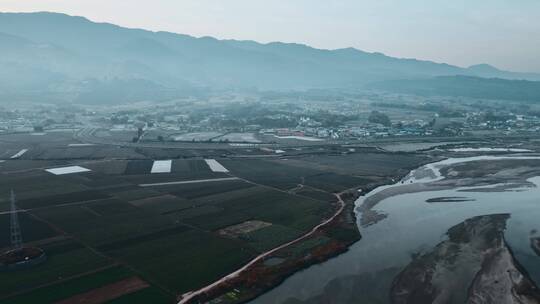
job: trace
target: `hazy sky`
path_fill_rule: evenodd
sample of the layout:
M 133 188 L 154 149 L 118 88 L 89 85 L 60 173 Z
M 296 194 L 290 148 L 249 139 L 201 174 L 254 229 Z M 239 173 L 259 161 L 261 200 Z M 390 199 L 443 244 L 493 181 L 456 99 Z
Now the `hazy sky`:
M 223 0 L 0 0 L 0 11 L 52 11 L 84 16 L 92 20 L 114 23 L 124 26 L 183 33 L 198 36 L 213 36 L 219 38 L 256 40 L 262 42 L 280 41 L 304 43 L 315 47 L 332 49 L 352 46 L 367 51 L 384 53 L 392 56 L 425 59 L 465 66 L 478 63 L 489 63 L 505 69 L 540 72 L 540 0 Z

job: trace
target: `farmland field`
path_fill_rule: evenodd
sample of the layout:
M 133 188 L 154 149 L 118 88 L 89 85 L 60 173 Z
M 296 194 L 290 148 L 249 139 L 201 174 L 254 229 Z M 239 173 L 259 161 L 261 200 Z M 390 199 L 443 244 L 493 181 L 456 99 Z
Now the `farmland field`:
M 105 154 L 113 148 L 106 146 L 69 146 L 74 141 L 67 139 L 58 142 L 54 149 L 37 144 L 18 160 L 1 163 L 1 168 L 6 169 L 0 176 L 0 210 L 9 210 L 9 192 L 12 188 L 17 196 L 17 207 L 27 211 L 19 214 L 24 241 L 37 243 L 47 254 L 47 259 L 43 264 L 27 270 L 8 274 L 0 273 L 0 303 L 23 303 L 39 301 L 53 302 L 79 296 L 131 277 L 141 278 L 149 286 L 114 299 L 109 303 L 174 303 L 174 295 L 202 287 L 237 269 L 259 254 L 299 237 L 333 213 L 336 207 L 336 198 L 333 193 L 376 181 L 379 175 L 395 173 L 396 165 L 388 157 L 374 154 L 374 162 L 369 167 L 361 157 L 349 156 L 358 172 L 346 167 L 351 162 L 340 157 L 304 156 L 289 159 L 225 158 L 232 153 L 227 150 L 195 149 L 119 148 L 111 155 L 122 159 L 108 159 Z M 300 257 L 336 238 L 348 238 L 347 231 L 336 229 L 329 234 L 315 237 L 290 247 L 288 256 Z M 58 176 L 48 173 L 45 169 L 79 165 L 92 171 Z M 0 230 L 0 247 L 9 247 L 9 214 L 0 215 L 0 224 L 7 229 Z M 256 229 L 230 234 L 220 234 L 221 230 L 249 223 L 265 223 Z M 151 173 L 155 160 L 170 160 L 170 172 Z M 213 159 L 231 172 L 213 172 L 205 160 Z M 180 184 L 175 182 L 206 180 L 215 181 Z M 249 156 L 265 152 L 246 150 Z M 51 160 L 55 155 L 66 159 Z M 50 294 L 60 288 L 63 292 Z
M 57 233 L 47 225 L 37 220 L 29 215 L 25 213 L 19 213 L 19 218 L 21 230 L 25 231 L 24 237 L 25 242 L 30 242 L 39 240 L 55 236 Z M 10 245 L 10 229 L 0 229 L 0 248 L 4 248 Z M 8 228 L 10 224 L 10 214 L 5 214 L 0 216 L 0 227 Z
M 148 287 L 139 291 L 125 295 L 116 299 L 106 302 L 109 304 L 145 304 L 149 303 L 156 304 L 167 304 L 174 303 L 174 297 L 165 293 L 157 288 L 152 287 Z
M 309 166 L 291 166 L 288 161 L 247 160 L 237 161 L 233 159 L 228 161 L 223 161 L 222 164 L 235 174 L 254 182 L 282 189 L 289 189 L 293 188 L 299 184 L 304 184 L 330 192 L 337 192 L 364 183 L 369 182 L 369 180 L 355 176 L 349 175 L 345 175 L 314 169 Z
M 412 154 L 400 153 L 358 153 L 354 154 L 340 156 L 312 155 L 304 157 L 300 159 L 291 159 L 286 162 L 292 167 L 309 168 L 333 172 L 340 174 L 360 176 L 378 176 L 391 175 L 398 171 L 408 168 L 414 168 L 426 160 L 425 156 Z
M 113 267 L 94 273 L 86 275 L 67 281 L 41 288 L 35 290 L 22 296 L 8 299 L 5 301 L 0 301 L 0 303 L 20 304 L 29 303 L 53 303 L 93 289 L 122 279 L 133 275 L 133 273 L 122 267 Z
M 123 260 L 144 273 L 148 278 L 159 282 L 170 290 L 185 292 L 193 288 L 200 287 L 235 269 L 252 257 L 256 254 L 247 247 L 243 247 L 240 243 L 229 241 L 211 234 L 194 230 L 190 230 L 170 235 L 166 235 L 152 240 L 133 243 L 116 250 L 109 252 L 114 257 Z M 155 252 L 161 252 L 157 256 Z M 189 273 L 189 276 L 182 275 Z
M 182 185 L 175 186 L 172 192 L 176 195 L 188 199 L 195 199 L 200 197 L 207 196 L 214 194 L 221 194 L 230 192 L 235 190 L 248 188 L 254 185 L 245 182 L 239 181 L 226 181 L 216 184 L 209 185 L 202 183 L 198 184 L 194 184 Z
M 110 264 L 110 261 L 96 254 L 87 248 L 75 246 L 68 246 L 64 243 L 59 244 L 53 244 L 41 247 L 47 252 L 47 261 L 43 264 L 33 269 L 15 272 L 0 272 L 0 295 L 7 295 L 13 293 L 31 289 L 41 285 L 50 283 L 59 280 L 63 278 L 67 278 L 100 268 Z
M 107 195 L 95 190 L 85 190 L 87 191 L 82 191 L 63 194 L 60 194 L 42 197 L 31 198 L 17 201 L 17 204 L 20 208 L 31 209 L 60 205 L 79 202 L 84 201 L 89 201 L 108 198 L 108 195 Z
M 256 250 L 262 252 L 276 247 L 281 244 L 285 243 L 294 239 L 302 235 L 302 231 L 289 228 L 284 226 L 278 225 L 274 225 L 251 232 L 246 233 L 239 238 L 246 241 Z
M 151 212 L 163 214 L 188 208 L 192 206 L 192 202 L 170 194 L 164 194 L 157 196 L 135 200 L 129 202 L 131 205 L 146 209 Z

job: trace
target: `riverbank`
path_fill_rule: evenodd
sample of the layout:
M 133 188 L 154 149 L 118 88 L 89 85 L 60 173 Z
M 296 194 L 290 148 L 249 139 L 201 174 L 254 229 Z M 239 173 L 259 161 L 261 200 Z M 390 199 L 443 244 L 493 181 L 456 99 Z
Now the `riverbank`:
M 357 228 L 354 210 L 354 204 L 360 192 L 355 189 L 351 189 L 335 195 L 337 200 L 335 204 L 335 212 L 331 217 L 315 227 L 311 231 L 295 240 L 279 246 L 259 256 L 240 269 L 201 289 L 183 295 L 178 299 L 180 303 L 244 303 L 253 299 L 278 285 L 291 275 L 312 265 L 320 263 L 347 251 L 351 245 L 362 238 Z
M 357 216 L 362 217 L 366 206 L 384 218 L 366 227 L 358 222 L 363 241 L 352 246 L 348 252 L 329 261 L 295 274 L 277 288 L 258 298 L 254 303 L 261 304 L 290 303 L 304 304 L 347 303 L 392 303 L 390 296 L 394 296 L 394 303 L 433 303 L 429 300 L 423 301 L 406 296 L 400 297 L 400 290 L 406 290 L 409 295 L 422 294 L 429 298 L 444 298 L 453 294 L 461 294 L 460 298 L 476 299 L 487 296 L 482 290 L 487 288 L 491 279 L 498 281 L 504 293 L 514 292 L 523 303 L 533 303 L 537 296 L 535 283 L 540 282 L 536 254 L 529 248 L 537 246 L 538 217 L 537 200 L 540 170 L 540 162 L 537 156 L 508 155 L 508 157 L 482 157 L 450 158 L 419 167 L 401 180 L 375 189 L 358 200 Z M 468 287 L 474 285 L 474 294 L 467 294 Z M 510 218 L 494 216 L 495 214 L 509 214 Z M 500 242 L 483 242 L 492 240 L 495 234 Z M 430 289 L 435 286 L 445 292 L 441 293 Z M 434 271 L 438 271 L 436 276 L 427 278 Z M 518 302 L 500 301 L 492 303 L 514 303 Z M 498 298 L 506 300 L 510 299 L 499 294 Z M 484 218 L 480 221 L 472 219 L 477 216 Z M 533 296 L 533 302 L 528 297 L 529 292 Z M 465 303 L 458 300 L 447 303 Z M 426 273 L 417 277 L 415 273 Z M 464 286 L 455 286 L 458 282 Z
M 384 200 L 396 196 L 421 192 L 445 190 L 464 187 L 477 187 L 474 188 L 459 190 L 463 192 L 498 192 L 511 191 L 524 187 L 534 187 L 527 179 L 540 175 L 540 157 L 536 156 L 477 156 L 473 157 L 448 159 L 428 164 L 411 171 L 407 176 L 395 184 L 381 187 L 368 195 L 359 203 L 358 210 L 361 226 L 366 227 L 373 225 L 386 218 L 385 214 L 375 209 L 376 204 Z
M 458 187 L 473 186 L 482 188 L 482 191 L 503 191 L 527 185 L 526 178 L 539 172 L 540 163 L 538 156 L 509 162 L 499 162 L 495 165 L 486 167 L 494 158 L 488 157 L 486 163 L 474 163 L 484 159 L 475 157 L 456 160 L 455 164 L 448 160 L 431 163 L 414 170 L 405 176 L 400 176 L 399 182 L 389 185 L 387 184 L 398 179 L 389 177 L 380 183 L 371 185 L 362 189 L 363 198 L 359 200 L 358 212 L 354 214 L 355 202 L 359 196 L 357 189 L 351 189 L 338 195 L 335 207 L 336 213 L 328 220 L 320 224 L 307 234 L 293 241 L 280 246 L 259 256 L 237 271 L 206 287 L 182 296 L 179 303 L 245 303 L 265 293 L 279 285 L 288 277 L 312 265 L 321 263 L 348 251 L 350 246 L 361 238 L 356 223 L 356 214 L 361 215 L 361 226 L 373 225 L 385 218 L 384 212 L 379 213 L 374 207 L 382 200 L 403 194 L 450 189 Z M 432 204 L 473 202 L 461 196 L 460 202 L 446 201 L 449 197 L 437 196 L 441 202 L 431 200 L 426 202 Z M 513 185 L 487 189 L 484 185 L 492 185 L 498 182 L 508 182 L 511 176 Z M 468 164 L 463 166 L 463 161 Z
M 510 218 L 510 214 L 493 214 L 471 218 L 447 230 L 448 239 L 440 243 L 433 250 L 413 255 L 413 260 L 393 279 L 389 294 L 392 303 L 402 304 L 443 302 L 448 303 L 538 303 L 540 296 L 538 287 L 515 256 L 505 239 L 506 221 Z M 381 187 L 363 200 L 358 208 L 361 215 L 361 223 L 364 228 L 373 225 L 386 218 L 387 214 L 374 208 L 381 202 L 393 197 L 424 192 L 444 192 L 453 189 L 458 193 L 518 192 L 539 186 L 531 179 L 540 175 L 540 162 L 537 156 L 480 157 L 449 159 L 427 165 L 412 171 L 408 177 L 392 186 Z M 476 200 L 465 196 L 436 196 L 425 199 L 425 203 L 460 203 L 472 202 Z M 531 248 L 538 254 L 538 238 L 531 238 Z

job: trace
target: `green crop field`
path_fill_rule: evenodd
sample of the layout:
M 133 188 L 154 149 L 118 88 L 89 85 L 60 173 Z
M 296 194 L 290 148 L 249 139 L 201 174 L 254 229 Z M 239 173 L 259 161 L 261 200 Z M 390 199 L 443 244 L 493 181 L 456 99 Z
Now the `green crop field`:
M 241 212 L 227 209 L 225 209 L 219 213 L 208 214 L 190 218 L 185 220 L 185 222 L 196 226 L 206 230 L 215 230 L 236 224 L 238 224 L 246 221 L 252 219 L 249 215 Z
M 193 184 L 179 185 L 171 189 L 171 193 L 184 198 L 189 199 L 193 199 L 214 194 L 223 194 L 231 191 L 253 187 L 253 185 L 242 181 L 223 181 L 225 182 L 213 183 L 201 183 Z
M 132 185 L 128 187 L 123 187 L 115 189 L 103 190 L 116 198 L 127 201 L 143 199 L 160 195 L 160 192 L 156 190 L 148 188 L 142 188 Z
M 98 245 L 111 242 L 162 229 L 174 225 L 173 221 L 167 217 L 146 212 L 139 208 L 135 208 L 134 211 L 125 212 L 118 214 L 110 214 L 104 215 L 98 214 L 89 210 L 84 206 L 67 206 L 65 207 L 35 211 L 36 215 L 54 224 L 69 233 L 74 235 L 88 243 L 94 245 Z
M 241 199 L 244 197 L 253 195 L 259 193 L 264 193 L 268 191 L 268 187 L 258 186 L 253 186 L 245 188 L 230 190 L 226 190 L 220 193 L 212 194 L 198 197 L 190 200 L 194 205 L 217 204 L 223 202 L 232 201 L 236 199 Z
M 42 264 L 30 269 L 13 272 L 0 272 L 0 295 L 5 295 L 34 288 L 43 284 L 47 284 L 87 272 L 110 264 L 110 261 L 96 254 L 89 249 L 77 246 L 66 246 L 65 242 L 52 244 L 42 247 L 47 255 L 47 260 Z
M 115 161 L 109 160 L 105 160 L 107 161 L 92 162 L 94 163 L 86 164 L 85 167 L 93 171 L 100 172 L 106 174 L 115 175 L 119 175 L 124 173 L 126 169 L 128 163 L 127 161 L 113 160 Z
M 276 164 L 269 161 L 259 160 L 253 160 L 225 160 L 221 161 L 222 165 L 229 169 L 232 173 L 237 175 L 250 181 L 282 189 L 289 189 L 294 187 L 302 182 L 302 176 L 309 175 L 304 171 L 308 171 L 311 174 L 315 174 L 319 172 L 308 169 L 298 170 L 297 168 Z
M 312 155 L 297 159 L 291 160 L 287 162 L 290 166 L 304 168 L 309 168 L 346 175 L 369 176 L 382 176 L 394 174 L 399 170 L 406 168 L 414 168 L 418 166 L 427 159 L 425 156 L 412 154 L 400 153 L 356 153 L 352 154 L 338 156 L 318 155 Z
M 302 231 L 297 230 L 289 228 L 284 226 L 278 225 L 272 225 L 243 235 L 239 238 L 247 242 L 257 251 L 262 252 L 269 250 L 289 241 L 293 240 L 297 238 L 303 234 Z
M 39 208 L 59 205 L 77 202 L 95 200 L 101 199 L 108 198 L 108 195 L 95 190 L 87 190 L 85 191 L 73 192 L 69 193 L 53 195 L 49 196 L 38 197 L 29 199 L 18 200 L 17 205 L 19 207 L 25 209 Z
M 156 288 L 152 287 L 148 287 L 130 294 L 125 295 L 113 300 L 107 302 L 107 304 L 161 304 L 170 304 L 175 302 L 175 298 L 173 296 L 166 294 L 162 291 Z
M 138 160 L 136 161 L 132 161 L 128 162 L 124 173 L 127 175 L 142 174 L 146 174 L 150 173 L 153 163 L 153 161 L 149 160 Z
M 8 274 L 0 273 L 0 295 L 17 292 L 23 294 L 0 303 L 55 302 L 136 274 L 152 286 L 115 299 L 109 303 L 174 303 L 174 295 L 202 287 L 237 269 L 262 252 L 299 237 L 333 213 L 336 197 L 331 193 L 371 181 L 367 178 L 309 167 L 309 162 L 297 160 L 292 166 L 285 161 L 248 159 L 236 160 L 218 160 L 231 174 L 213 173 L 203 159 L 173 159 L 171 173 L 149 174 L 154 160 L 148 159 L 118 161 L 94 160 L 86 166 L 94 171 L 88 173 L 58 176 L 45 173 L 42 169 L 0 176 L 1 187 L 7 192 L 0 196 L 0 208 L 7 209 L 9 190 L 16 187 L 19 207 L 32 209 L 20 215 L 23 234 L 26 241 L 40 240 L 65 233 L 68 240 L 42 245 L 48 257 L 46 263 L 27 270 Z M 235 237 L 226 237 L 218 234 L 219 229 L 249 221 L 256 220 L 267 222 L 270 226 Z M 139 187 L 142 184 L 225 177 L 239 177 L 234 181 Z M 9 215 L 0 216 L 0 224 L 6 229 L 0 229 L 0 247 L 9 245 Z M 310 248 L 330 240 L 324 238 L 291 247 L 293 254 L 305 253 Z M 336 238 L 347 238 L 346 231 L 335 231 Z M 144 153 L 159 153 L 147 148 Z M 123 264 L 126 268 L 113 266 Z
M 328 203 L 299 196 L 289 194 L 275 190 L 269 189 L 267 191 L 246 196 L 241 198 L 219 203 L 223 208 L 234 210 L 245 214 L 252 218 L 272 223 L 280 224 L 301 230 L 306 230 L 319 222 L 328 209 Z
M 85 207 L 90 209 L 100 215 L 105 215 L 103 216 L 121 214 L 131 212 L 136 212 L 136 207 L 124 201 L 116 199 L 107 199 L 98 201 L 85 205 Z
M 302 166 L 298 165 L 298 160 L 292 163 L 296 165 L 290 165 L 284 161 L 248 160 L 236 161 L 238 160 L 228 160 L 221 162 L 235 174 L 250 181 L 282 189 L 291 189 L 300 184 L 303 184 L 329 192 L 337 192 L 371 181 L 367 179 L 354 176 L 325 171 L 318 169 L 314 169 L 308 166 Z
M 130 201 L 130 204 L 149 211 L 153 213 L 164 214 L 185 209 L 190 208 L 195 204 L 192 202 L 170 194 L 165 194 L 152 197 L 136 200 Z
M 101 271 L 76 278 L 38 289 L 23 295 L 7 299 L 0 302 L 2 304 L 48 303 L 53 303 L 91 290 L 106 285 L 134 275 L 133 273 L 122 267 L 113 267 Z
M 306 187 L 305 187 L 296 192 L 297 195 L 309 197 L 318 200 L 327 202 L 330 201 L 335 201 L 336 197 L 332 194 L 327 192 L 316 190 Z
M 36 241 L 42 239 L 48 238 L 56 235 L 57 233 L 53 230 L 46 224 L 42 222 L 37 220 L 24 212 L 20 212 L 18 215 L 21 231 L 23 233 L 24 241 L 29 242 Z M 10 246 L 10 214 L 0 215 L 0 248 Z
M 97 247 L 100 251 L 108 252 L 107 251 L 121 250 L 125 247 L 129 247 L 143 242 L 148 242 L 162 238 L 178 234 L 186 231 L 191 230 L 191 228 L 183 225 L 179 225 L 171 228 L 161 230 L 135 236 L 125 239 L 110 243 L 105 244 Z
M 219 213 L 224 210 L 221 207 L 213 205 L 205 205 L 196 207 L 184 209 L 176 211 L 171 211 L 166 214 L 170 218 L 175 221 L 184 221 L 191 218 L 209 215 Z
M 158 282 L 172 291 L 186 292 L 194 288 L 201 287 L 226 274 L 233 271 L 251 258 L 255 256 L 255 252 L 247 246 L 243 246 L 241 243 L 221 238 L 209 233 L 193 230 L 189 230 L 171 235 L 167 235 L 151 240 L 134 243 L 117 250 L 108 252 L 114 257 L 126 262 L 143 273 L 145 278 Z

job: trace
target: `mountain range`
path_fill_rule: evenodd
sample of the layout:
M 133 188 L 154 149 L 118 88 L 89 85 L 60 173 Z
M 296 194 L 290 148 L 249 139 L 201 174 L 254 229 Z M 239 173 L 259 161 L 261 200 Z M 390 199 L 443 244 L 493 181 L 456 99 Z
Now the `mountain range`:
M 387 81 L 429 79 L 434 77 L 461 75 L 477 77 L 540 81 L 540 74 L 507 72 L 485 64 L 463 68 L 447 64 L 421 60 L 393 58 L 380 53 L 370 53 L 352 48 L 329 50 L 317 49 L 305 45 L 278 42 L 263 44 L 252 41 L 220 40 L 209 37 L 198 38 L 187 35 L 125 28 L 107 23 L 95 23 L 85 18 L 56 13 L 41 12 L 37 13 L 0 13 L 0 103 L 4 100 L 30 100 L 92 102 L 122 102 L 138 100 L 155 100 L 168 99 L 206 90 L 225 89 L 292 90 L 335 88 L 360 88 Z

